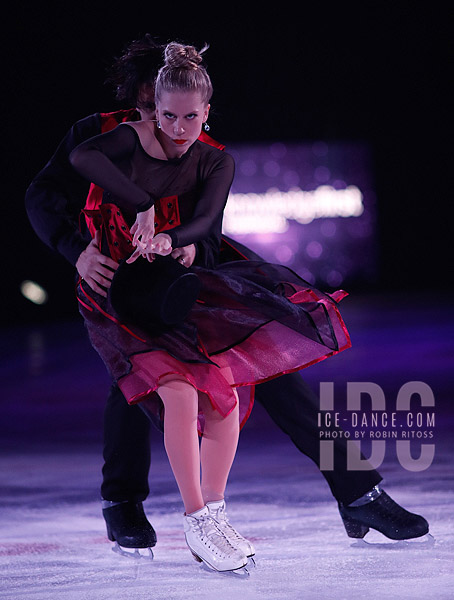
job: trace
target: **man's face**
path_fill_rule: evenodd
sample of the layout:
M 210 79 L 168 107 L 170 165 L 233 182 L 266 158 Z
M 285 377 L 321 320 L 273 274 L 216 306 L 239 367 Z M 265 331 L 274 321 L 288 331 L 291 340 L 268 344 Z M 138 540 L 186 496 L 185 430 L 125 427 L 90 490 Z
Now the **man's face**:
M 147 83 L 140 86 L 137 101 L 137 109 L 141 116 L 141 120 L 147 121 L 156 119 L 155 105 L 154 98 L 154 85 Z

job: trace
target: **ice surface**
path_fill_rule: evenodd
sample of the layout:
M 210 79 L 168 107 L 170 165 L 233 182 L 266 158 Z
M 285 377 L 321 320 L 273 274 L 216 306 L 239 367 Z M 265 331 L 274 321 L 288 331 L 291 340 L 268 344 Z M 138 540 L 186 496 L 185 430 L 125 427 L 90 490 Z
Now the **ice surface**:
M 152 471 L 153 493 L 144 506 L 159 536 L 153 561 L 124 558 L 111 551 L 112 544 L 107 541 L 97 493 L 99 485 L 100 448 L 38 448 L 3 456 L 0 462 L 3 475 L 0 552 L 1 598 L 46 600 L 50 598 L 96 600 L 126 599 L 221 598 L 281 599 L 320 598 L 358 599 L 371 598 L 452 598 L 454 553 L 453 491 L 442 488 L 446 474 L 444 461 L 430 469 L 430 478 L 404 476 L 399 465 L 388 465 L 384 470 L 387 491 L 408 509 L 422 514 L 429 520 L 435 540 L 434 545 L 394 543 L 372 531 L 366 538 L 382 544 L 375 546 L 353 541 L 346 536 L 336 507 L 319 473 L 303 461 L 291 445 L 283 442 L 262 445 L 246 440 L 241 445 L 230 480 L 227 499 L 230 517 L 236 528 L 254 542 L 257 553 L 257 565 L 247 580 L 205 571 L 193 559 L 185 544 L 182 529 L 182 506 L 163 452 L 154 447 Z
M 452 362 L 447 359 L 448 342 L 453 336 L 432 326 L 419 339 L 411 326 L 402 327 L 402 313 L 381 306 L 394 337 L 389 342 L 385 326 L 378 327 L 361 311 L 351 315 L 354 344 L 349 358 L 347 353 L 312 370 L 313 381 L 344 377 L 346 381 L 379 381 L 374 374 L 386 367 L 386 383 L 392 388 L 414 378 L 431 383 L 439 400 L 435 462 L 425 471 L 415 474 L 403 469 L 391 451 L 380 469 L 387 492 L 406 508 L 427 517 L 434 540 L 433 545 L 393 543 L 374 531 L 365 538 L 376 545 L 348 539 L 328 487 L 316 467 L 272 424 L 259 406 L 243 432 L 226 494 L 229 518 L 240 532 L 254 541 L 257 563 L 247 579 L 208 572 L 195 562 L 185 544 L 182 523 L 183 507 L 163 449 L 161 435 L 154 431 L 152 443 L 151 494 L 144 507 L 159 536 L 154 561 L 134 560 L 116 555 L 106 537 L 99 499 L 102 459 L 101 436 L 102 412 L 107 382 L 97 358 L 89 352 L 79 325 L 27 329 L 8 336 L 10 350 L 2 372 L 2 451 L 0 457 L 0 599 L 73 600 L 244 599 L 276 600 L 305 599 L 454 599 L 454 556 L 452 408 L 443 400 L 450 399 Z M 379 340 L 364 357 L 371 336 Z M 68 337 L 74 340 L 70 348 L 66 345 Z M 416 313 L 413 322 L 423 322 Z M 75 378 L 74 371 L 85 374 Z

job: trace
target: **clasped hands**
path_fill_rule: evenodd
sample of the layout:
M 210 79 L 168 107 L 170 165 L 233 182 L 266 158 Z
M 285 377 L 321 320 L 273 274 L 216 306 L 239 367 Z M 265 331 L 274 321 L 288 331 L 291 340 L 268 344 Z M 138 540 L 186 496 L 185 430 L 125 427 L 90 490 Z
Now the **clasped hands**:
M 135 221 L 130 230 L 133 236 L 132 245 L 136 248 L 131 256 L 127 259 L 127 263 L 131 264 L 141 256 L 145 258 L 151 263 L 154 259 L 156 254 L 164 256 L 172 253 L 172 241 L 169 235 L 164 233 L 158 233 L 155 237 L 155 210 L 153 206 L 146 211 L 138 213 Z
M 127 259 L 128 264 L 142 256 L 153 262 L 155 254 L 170 255 L 175 259 L 183 263 L 186 267 L 190 267 L 195 259 L 196 251 L 194 244 L 172 250 L 171 237 L 164 233 L 160 233 L 154 236 L 154 208 L 139 214 L 131 230 L 133 237 L 133 244 L 136 248 L 132 255 Z M 107 298 L 107 291 L 110 287 L 113 276 L 118 267 L 118 263 L 100 252 L 101 234 L 97 230 L 95 236 L 87 247 L 80 255 L 76 263 L 76 269 L 92 290 Z M 144 218 L 145 213 L 150 213 Z

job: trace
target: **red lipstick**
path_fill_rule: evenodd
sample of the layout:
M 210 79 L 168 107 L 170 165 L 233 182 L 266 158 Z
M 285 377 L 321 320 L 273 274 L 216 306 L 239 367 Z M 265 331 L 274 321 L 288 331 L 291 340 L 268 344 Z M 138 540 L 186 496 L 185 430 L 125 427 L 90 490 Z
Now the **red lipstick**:
M 173 139 L 174 143 L 178 144 L 179 145 L 185 144 L 188 141 L 185 139 Z

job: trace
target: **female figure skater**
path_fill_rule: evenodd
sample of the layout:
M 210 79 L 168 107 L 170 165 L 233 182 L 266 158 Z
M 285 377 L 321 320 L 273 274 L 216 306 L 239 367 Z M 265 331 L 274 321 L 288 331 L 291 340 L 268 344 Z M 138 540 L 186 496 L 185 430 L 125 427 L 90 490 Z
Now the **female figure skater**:
M 239 431 L 252 409 L 254 384 L 302 368 L 349 347 L 351 342 L 336 305 L 344 293 L 339 291 L 330 296 L 319 291 L 284 267 L 263 262 L 239 261 L 210 269 L 198 266 L 191 268 L 201 286 L 196 301 L 183 321 L 164 327 L 136 321 L 120 315 L 112 305 L 112 297 L 94 293 L 82 279 L 78 284 L 78 297 L 90 338 L 129 403 L 138 403 L 163 423 L 165 448 L 185 506 L 184 527 L 187 544 L 195 557 L 218 571 L 241 569 L 255 552 L 253 545 L 230 525 L 225 512 L 224 492 L 237 447 Z M 223 211 L 234 174 L 233 159 L 227 153 L 197 141 L 209 114 L 212 85 L 199 52 L 193 47 L 170 42 L 165 49 L 165 61 L 155 82 L 156 120 L 125 123 L 78 146 L 71 154 L 71 164 L 80 174 L 105 190 L 100 210 L 92 216 L 104 251 L 129 269 L 152 263 L 152 281 L 158 288 L 162 258 L 175 249 L 192 244 L 221 229 Z M 151 302 L 149 312 L 159 310 Z

